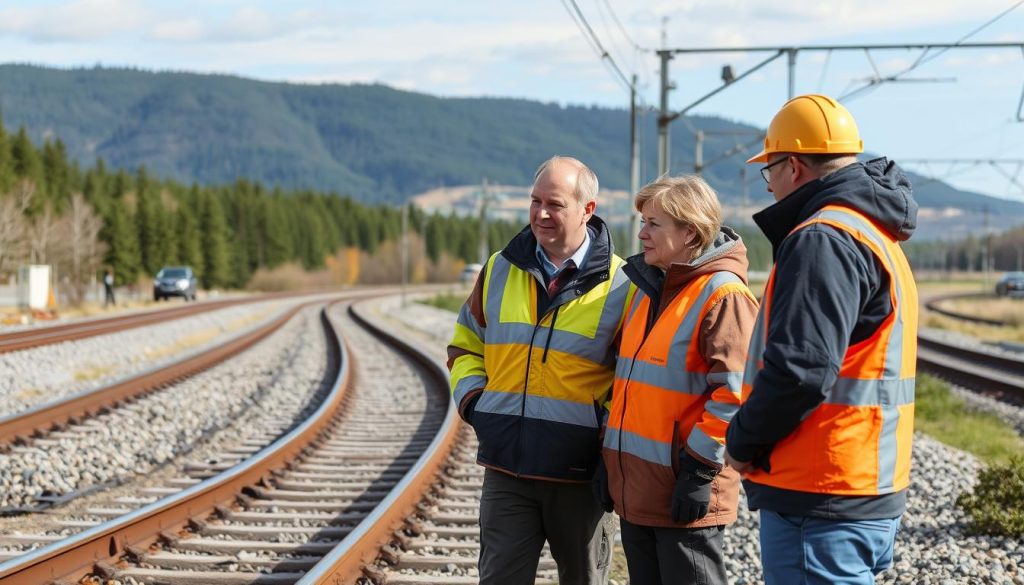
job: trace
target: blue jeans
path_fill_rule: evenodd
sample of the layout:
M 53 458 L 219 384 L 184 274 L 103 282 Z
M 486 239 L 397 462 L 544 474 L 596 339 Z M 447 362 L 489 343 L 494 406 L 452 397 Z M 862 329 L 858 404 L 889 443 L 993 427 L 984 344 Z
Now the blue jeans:
M 901 518 L 874 520 L 838 520 L 783 514 L 763 509 L 760 514 L 760 535 L 762 566 L 766 585 L 875 585 L 874 576 L 892 565 L 894 541 Z

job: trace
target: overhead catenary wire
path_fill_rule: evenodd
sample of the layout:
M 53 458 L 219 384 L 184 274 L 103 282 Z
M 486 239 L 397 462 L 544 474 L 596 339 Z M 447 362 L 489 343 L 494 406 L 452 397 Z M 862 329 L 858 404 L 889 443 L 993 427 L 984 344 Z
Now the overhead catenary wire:
M 621 22 L 616 13 L 610 4 L 609 0 L 602 0 L 606 6 L 613 20 L 622 34 L 634 49 L 639 52 L 645 52 L 647 53 L 652 52 L 651 49 L 640 46 L 629 34 Z
M 575 0 L 561 0 L 563 5 L 569 13 L 575 23 L 589 43 L 593 47 L 600 57 L 611 69 L 617 78 L 629 92 L 632 88 L 632 84 L 611 55 L 605 48 L 589 23 L 586 19 Z
M 895 81 L 924 64 L 933 60 L 953 48 L 960 45 L 976 34 L 993 24 L 1024 4 L 1024 0 L 1018 0 L 1016 3 L 966 34 L 949 46 L 940 48 L 933 53 L 929 53 L 930 48 L 924 49 L 920 56 L 909 66 L 895 74 L 884 77 L 880 76 L 868 52 L 868 59 L 876 73 L 876 77 L 872 79 L 863 85 L 840 96 L 837 100 L 842 101 L 856 96 L 882 83 Z
M 602 6 L 601 0 L 593 0 L 604 31 L 608 39 L 608 46 L 612 54 L 621 62 L 625 63 L 629 62 L 627 56 L 629 52 L 635 52 L 628 49 L 624 49 L 616 39 L 616 35 L 609 24 L 609 20 L 605 14 L 605 7 Z M 606 2 L 604 6 L 608 6 Z

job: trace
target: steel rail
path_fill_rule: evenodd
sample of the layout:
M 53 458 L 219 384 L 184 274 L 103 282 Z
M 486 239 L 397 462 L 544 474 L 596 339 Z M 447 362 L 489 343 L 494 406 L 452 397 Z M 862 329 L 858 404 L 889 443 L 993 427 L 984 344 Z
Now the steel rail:
M 336 326 L 328 316 L 326 308 L 321 311 L 321 320 L 328 331 L 328 343 L 331 363 L 337 364 L 338 374 L 328 395 L 309 419 L 253 456 L 220 474 L 173 495 L 71 537 L 34 550 L 0 565 L 0 585 L 42 584 L 57 581 L 79 579 L 89 573 L 94 566 L 114 563 L 131 548 L 144 548 L 155 542 L 162 533 L 173 533 L 185 527 L 191 519 L 212 513 L 216 506 L 230 503 L 244 487 L 267 480 L 273 470 L 283 468 L 302 453 L 331 423 L 346 394 L 351 374 L 348 354 Z
M 925 302 L 926 309 L 942 315 L 960 320 L 995 326 L 1010 326 L 1011 324 L 1002 320 L 985 318 L 952 311 L 939 307 L 938 303 L 948 300 L 972 298 L 984 298 L 988 296 L 984 293 L 959 293 L 931 298 Z
M 373 562 L 382 547 L 390 541 L 392 533 L 414 512 L 416 506 L 430 489 L 454 447 L 460 425 L 454 402 L 448 399 L 448 407 L 444 422 L 432 442 L 405 476 L 375 510 L 349 533 L 345 538 L 298 581 L 296 585 L 338 585 L 342 583 L 353 583 L 362 574 L 363 568 Z M 448 379 L 447 369 L 422 349 L 401 338 L 352 305 L 349 309 L 350 314 L 357 322 L 373 331 L 401 352 L 410 356 L 420 362 L 447 397 Z
M 309 301 L 293 308 L 273 321 L 259 328 L 236 337 L 212 349 L 187 356 L 168 365 L 152 369 L 118 381 L 106 386 L 76 394 L 0 418 L 0 447 L 62 425 L 79 417 L 88 416 L 112 405 L 142 396 L 174 381 L 189 377 L 222 362 L 248 348 L 275 332 L 303 308 L 317 301 Z
M 111 333 L 239 305 L 268 301 L 293 296 L 304 296 L 312 293 L 276 293 L 247 297 L 198 302 L 172 308 L 155 310 L 51 326 L 25 329 L 0 334 L 0 354 L 41 346 Z
M 982 392 L 996 394 L 999 398 L 1018 404 L 1024 400 L 1024 360 L 992 354 L 982 351 L 948 344 L 919 335 L 918 340 L 919 345 L 917 360 L 919 368 L 953 382 Z

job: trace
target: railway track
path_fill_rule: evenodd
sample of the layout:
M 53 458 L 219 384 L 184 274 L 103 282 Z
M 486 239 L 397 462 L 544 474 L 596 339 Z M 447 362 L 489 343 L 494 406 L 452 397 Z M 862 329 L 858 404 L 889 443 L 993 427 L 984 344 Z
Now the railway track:
M 1024 358 L 1015 356 L 1007 352 L 959 345 L 943 339 L 934 332 L 920 331 L 918 335 L 918 367 L 948 381 L 967 388 L 1019 406 L 1024 406 Z
M 941 307 L 940 303 L 948 300 L 963 299 L 980 299 L 993 298 L 989 295 L 984 293 L 959 293 L 957 294 L 947 295 L 931 298 L 924 303 L 927 310 L 949 317 L 963 321 L 1001 327 L 1013 325 L 1002 320 L 986 318 L 953 311 Z
M 22 540 L 50 541 L 40 549 L 10 557 L 0 565 L 0 584 L 76 582 L 112 584 L 127 583 L 223 584 L 246 583 L 365 583 L 462 585 L 477 582 L 479 490 L 483 472 L 475 462 L 473 431 L 458 424 L 447 393 L 446 373 L 438 356 L 413 347 L 409 337 L 383 333 L 379 322 L 352 307 L 345 315 L 323 316 L 333 335 L 345 330 L 347 346 L 360 348 L 360 355 L 350 356 L 336 336 L 332 360 L 340 364 L 337 379 L 314 416 L 266 448 L 257 441 L 241 445 L 215 463 L 194 463 L 186 476 L 173 477 L 164 487 L 150 487 L 91 511 L 106 519 L 67 524 L 85 531 L 66 539 L 48 535 L 24 535 Z M 961 384 L 970 369 L 981 375 L 969 386 L 989 388 L 1009 396 L 1022 394 L 1024 362 L 987 352 L 955 346 L 922 334 L 919 366 L 947 378 L 941 368 L 956 369 Z M 558 572 L 546 552 L 539 569 L 538 583 L 554 583 Z M 395 351 L 415 355 L 416 367 L 396 361 Z M 366 327 L 398 349 L 388 349 L 361 327 Z
M 952 341 L 933 330 L 921 329 L 918 333 L 918 364 L 923 370 L 955 384 L 1018 406 L 1024 406 L 1024 354 L 976 345 L 969 345 Z M 993 326 L 1012 326 L 1003 320 L 991 319 L 951 311 L 938 306 L 942 301 L 966 298 L 989 298 L 988 294 L 968 293 L 935 297 L 925 302 L 926 309 L 959 320 Z
M 91 415 L 135 399 L 200 372 L 249 348 L 276 331 L 310 302 L 295 307 L 260 327 L 229 340 L 207 351 L 178 360 L 168 365 L 156 368 L 103 387 L 77 394 L 5 416 L 0 417 L 0 447 L 14 443 L 27 444 L 32 436 L 40 436 L 60 428 L 70 422 L 78 422 Z
M 92 319 L 59 325 L 42 327 L 34 327 L 0 334 L 0 354 L 46 345 L 112 333 L 195 315 L 224 308 L 294 296 L 285 294 L 271 294 L 241 298 L 217 300 L 187 304 L 171 308 L 154 310 L 98 319 Z
M 293 583 L 308 569 L 334 578 L 355 578 L 415 506 L 447 452 L 438 446 L 454 439 L 455 417 L 449 406 L 445 379 L 439 366 L 398 366 L 394 359 L 356 358 L 358 384 L 351 388 L 345 381 L 352 366 L 335 338 L 335 360 L 342 363 L 336 383 L 313 417 L 271 445 L 250 457 L 243 445 L 232 467 L 230 460 L 200 470 L 211 478 L 177 478 L 169 488 L 144 490 L 141 495 L 156 497 L 175 490 L 181 490 L 126 514 L 124 506 L 94 511 L 118 516 L 64 540 L 48 537 L 50 544 L 0 564 L 0 583 L 44 583 L 93 573 L 96 582 L 257 583 Z M 346 329 L 362 352 L 385 350 L 344 316 L 332 318 L 332 331 Z M 333 551 L 328 564 L 318 563 L 322 555 Z

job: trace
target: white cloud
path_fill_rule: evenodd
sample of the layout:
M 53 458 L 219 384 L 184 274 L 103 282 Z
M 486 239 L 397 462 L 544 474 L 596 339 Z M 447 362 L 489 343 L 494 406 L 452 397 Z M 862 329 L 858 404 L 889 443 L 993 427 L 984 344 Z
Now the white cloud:
M 138 30 L 150 16 L 149 11 L 137 0 L 75 0 L 61 4 L 25 7 L 15 6 L 0 11 L 0 34 L 20 36 L 35 42 L 75 42 L 100 40 Z

